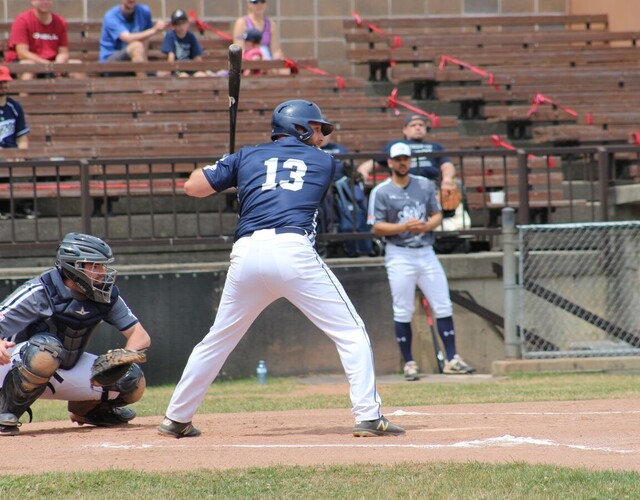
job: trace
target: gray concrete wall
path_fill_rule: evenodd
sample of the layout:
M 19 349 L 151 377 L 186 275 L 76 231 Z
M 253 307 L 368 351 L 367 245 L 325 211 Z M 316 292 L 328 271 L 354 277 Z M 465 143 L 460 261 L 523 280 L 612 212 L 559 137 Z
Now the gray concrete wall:
M 192 349 L 207 332 L 213 320 L 226 275 L 227 264 L 190 264 L 179 266 L 171 265 L 142 267 L 138 266 L 123 266 L 119 268 L 118 284 L 125 299 L 154 338 L 145 370 L 150 384 L 176 383 Z M 283 299 L 273 304 L 262 313 L 225 364 L 222 374 L 226 379 L 253 376 L 258 359 L 265 359 L 271 375 L 298 375 L 343 372 L 333 343 L 296 309 Z M 375 354 L 376 370 L 379 375 L 393 373 L 402 367 L 393 331 L 390 293 L 382 258 L 359 258 L 328 261 L 331 267 L 341 281 L 367 326 Z M 449 275 L 451 289 L 468 291 L 477 302 L 502 315 L 501 283 L 491 272 L 491 262 L 501 262 L 501 254 L 487 253 L 468 255 L 447 255 L 440 257 Z M 459 352 L 482 373 L 491 373 L 491 362 L 503 358 L 502 340 L 498 331 L 476 316 L 456 306 L 454 310 Z M 435 372 L 434 356 L 428 328 L 422 308 L 417 304 L 414 320 L 415 354 L 424 372 Z M 124 338 L 110 327 L 103 325 L 95 332 L 89 346 L 89 352 L 100 353 L 110 348 L 122 346 Z M 0 297 L 4 298 L 24 280 L 45 269 L 0 269 Z

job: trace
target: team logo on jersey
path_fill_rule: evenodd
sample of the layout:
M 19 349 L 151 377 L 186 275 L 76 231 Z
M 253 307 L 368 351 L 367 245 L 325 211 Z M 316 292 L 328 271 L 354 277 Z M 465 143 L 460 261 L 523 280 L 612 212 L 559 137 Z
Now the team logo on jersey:
M 0 123 L 0 142 L 12 136 L 15 132 L 15 123 L 16 121 L 14 117 L 9 119 L 1 120 Z
M 37 32 L 33 33 L 33 39 L 38 40 L 38 39 L 48 41 L 58 41 L 59 39 L 58 35 L 57 34 L 45 33 L 40 33 Z
M 74 312 L 80 316 L 84 316 L 90 314 L 90 311 L 85 311 L 83 305 L 80 310 Z

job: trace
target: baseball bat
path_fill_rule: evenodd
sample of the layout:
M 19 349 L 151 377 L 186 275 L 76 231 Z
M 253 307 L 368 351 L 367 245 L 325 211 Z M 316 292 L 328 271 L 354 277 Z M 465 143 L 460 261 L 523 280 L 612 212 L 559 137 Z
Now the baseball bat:
M 432 341 L 434 346 L 436 361 L 439 373 L 442 374 L 444 370 L 445 362 L 445 358 L 444 354 L 441 349 L 438 339 L 438 335 L 436 331 L 434 323 L 429 304 L 426 297 L 422 296 L 422 304 L 426 314 L 432 337 Z
M 228 87 L 230 130 L 229 142 L 229 153 L 235 153 L 235 141 L 237 116 L 242 68 L 242 47 L 237 44 L 230 44 L 228 51 Z

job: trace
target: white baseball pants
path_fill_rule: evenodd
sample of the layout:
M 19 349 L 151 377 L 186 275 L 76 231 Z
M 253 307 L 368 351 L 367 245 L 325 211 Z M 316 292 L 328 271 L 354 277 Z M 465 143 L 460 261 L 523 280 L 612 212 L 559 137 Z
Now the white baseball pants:
M 233 246 L 230 265 L 216 318 L 209 332 L 193 350 L 167 409 L 166 417 L 181 423 L 190 422 L 204 398 L 209 387 L 218 374 L 227 358 L 260 313 L 270 304 L 281 297 L 285 298 L 304 313 L 306 317 L 334 341 L 349 383 L 352 408 L 356 421 L 378 419 L 381 415 L 381 401 L 376 388 L 373 353 L 365 327 L 339 281 L 318 255 L 307 237 L 299 234 L 276 234 L 275 229 L 257 231 L 250 236 L 241 238 Z

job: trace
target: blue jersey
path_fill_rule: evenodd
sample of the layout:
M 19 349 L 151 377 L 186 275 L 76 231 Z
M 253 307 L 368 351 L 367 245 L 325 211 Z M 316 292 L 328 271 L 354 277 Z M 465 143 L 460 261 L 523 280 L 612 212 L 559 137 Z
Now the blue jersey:
M 321 148 L 322 150 L 332 155 L 337 154 L 345 154 L 349 152 L 347 148 L 340 144 L 334 143 L 329 143 L 322 147 Z M 336 160 L 336 170 L 334 178 L 334 182 L 341 178 L 345 175 L 344 166 L 342 160 Z
M 419 175 L 427 178 L 431 180 L 435 180 L 441 177 L 440 167 L 443 163 L 450 162 L 450 158 L 446 156 L 432 157 L 424 157 L 418 158 L 414 156 L 412 159 L 410 174 Z M 398 142 L 404 143 L 410 146 L 413 154 L 432 152 L 439 152 L 447 150 L 441 144 L 410 140 L 402 140 L 398 141 L 389 141 L 382 151 L 388 154 L 392 145 Z M 380 163 L 387 165 L 386 159 Z
M 121 5 L 117 5 L 106 12 L 103 19 L 103 23 L 100 41 L 100 50 L 99 61 L 106 61 L 109 56 L 115 52 L 124 48 L 127 44 L 119 39 L 120 35 L 125 32 L 134 33 L 139 33 L 151 28 L 154 26 L 150 9 L 147 5 L 137 4 L 134 8 L 134 13 L 131 19 L 126 19 L 121 10 Z
M 175 31 L 171 30 L 166 33 L 161 49 L 164 54 L 174 53 L 176 61 L 191 60 L 203 54 L 203 50 L 200 43 L 195 35 L 191 32 L 187 32 L 183 38 L 178 37 Z
M 239 218 L 235 233 L 235 240 L 247 236 L 258 230 L 285 227 L 296 227 L 305 230 L 313 241 L 315 234 L 318 209 L 328 190 L 333 178 L 335 169 L 335 161 L 332 156 L 315 147 L 307 145 L 294 137 L 285 137 L 273 142 L 244 148 L 238 152 L 219 160 L 215 165 L 204 167 L 203 173 L 216 193 L 236 186 L 238 190 Z
M 0 107 L 0 148 L 18 148 L 17 138 L 30 132 L 30 129 L 26 124 L 25 115 L 22 106 L 18 102 L 7 96 L 5 105 Z

